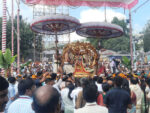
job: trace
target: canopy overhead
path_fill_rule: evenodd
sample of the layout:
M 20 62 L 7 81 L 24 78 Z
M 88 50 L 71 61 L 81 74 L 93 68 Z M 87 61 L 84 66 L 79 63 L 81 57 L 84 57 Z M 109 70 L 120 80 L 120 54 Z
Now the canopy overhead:
M 84 37 L 91 38 L 99 38 L 106 39 L 119 37 L 123 35 L 123 28 L 118 25 L 113 24 L 104 22 L 87 22 L 89 23 L 85 23 L 81 24 L 81 25 L 76 31 L 77 34 Z
M 80 26 L 80 24 L 79 20 L 73 17 L 65 15 L 58 14 L 54 14 L 56 15 L 44 16 L 34 19 L 31 23 L 31 28 L 34 32 L 50 35 L 56 35 L 57 32 L 57 35 L 67 34 L 75 31 L 78 26 Z
M 138 2 L 138 0 L 22 0 L 25 1 L 26 4 L 36 4 L 49 5 L 53 5 L 57 6 L 61 5 L 72 6 L 82 6 L 97 7 L 105 6 L 112 7 L 122 7 L 126 9 L 130 9 L 135 6 Z

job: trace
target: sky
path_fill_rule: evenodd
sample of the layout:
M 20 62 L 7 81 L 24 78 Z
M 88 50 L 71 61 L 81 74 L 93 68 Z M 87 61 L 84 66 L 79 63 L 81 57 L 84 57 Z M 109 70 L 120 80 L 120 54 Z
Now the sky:
M 150 8 L 150 0 L 136 11 L 135 13 L 134 10 L 146 1 L 148 0 L 139 0 L 139 3 L 133 8 L 131 12 L 132 12 L 132 18 L 133 34 L 136 34 L 142 31 L 144 28 L 148 20 L 150 20 L 150 12 L 149 14 Z M 104 20 L 104 7 L 97 8 L 83 7 L 78 7 L 74 8 L 70 8 L 70 12 L 69 10 L 70 15 L 79 19 L 81 23 L 92 21 L 98 21 L 103 22 Z M 122 8 L 107 8 L 106 13 L 107 21 L 110 22 L 113 18 L 114 17 L 118 17 L 120 19 L 129 19 L 129 11 L 127 10 L 123 11 L 125 10 Z M 31 6 L 30 7 L 21 2 L 20 9 L 21 7 L 20 13 L 26 21 L 30 23 L 32 21 L 33 15 L 33 10 Z M 11 0 L 7 0 L 7 5 L 10 15 L 11 13 Z M 0 18 L 2 15 L 2 0 L 0 0 Z M 74 37 L 76 37 L 77 40 L 81 39 L 81 37 L 76 35 L 74 32 L 71 36 Z M 14 0 L 15 8 L 15 14 L 17 13 L 17 9 L 16 0 Z

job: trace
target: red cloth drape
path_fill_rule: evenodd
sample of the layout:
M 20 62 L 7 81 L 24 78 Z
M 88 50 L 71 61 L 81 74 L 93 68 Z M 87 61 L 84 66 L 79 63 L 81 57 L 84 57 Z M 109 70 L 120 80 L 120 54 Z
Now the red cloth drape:
M 92 0 L 87 0 L 89 1 L 85 0 L 86 1 L 82 0 L 26 0 L 26 3 L 29 4 L 37 4 L 50 5 L 54 5 L 58 6 L 59 5 L 74 6 L 82 6 L 97 7 L 105 6 L 112 7 L 122 7 L 128 9 L 130 9 L 135 6 L 138 2 L 138 0 L 131 0 L 128 2 L 127 3 L 123 1 L 122 2 L 118 2 L 117 0 L 115 2 L 110 0 L 111 1 L 97 0 L 98 1 Z

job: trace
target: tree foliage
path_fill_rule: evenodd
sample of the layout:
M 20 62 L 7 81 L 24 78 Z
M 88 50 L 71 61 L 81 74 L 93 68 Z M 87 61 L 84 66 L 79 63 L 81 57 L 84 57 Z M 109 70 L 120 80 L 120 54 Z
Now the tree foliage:
M 125 67 L 129 69 L 131 69 L 131 59 L 127 58 L 129 57 L 123 56 L 122 59 L 122 65 L 123 63 Z
M 33 45 L 35 36 L 33 32 L 32 32 L 30 28 L 30 24 L 28 23 L 24 20 L 23 20 L 21 16 L 19 17 L 21 17 L 20 20 L 20 54 L 21 58 L 25 58 L 29 56 L 33 56 L 33 49 L 34 49 Z M 7 30 L 6 41 L 7 39 L 6 47 L 11 49 L 11 20 L 10 18 L 7 22 Z M 14 54 L 17 54 L 17 36 L 16 34 L 17 30 L 16 32 L 17 28 L 17 18 L 15 18 L 14 21 L 14 29 L 15 27 L 14 36 Z M 41 51 L 41 47 L 42 43 L 39 43 L 35 45 L 37 46 L 36 47 L 38 51 Z M 1 39 L 2 33 L 1 35 L 2 31 L 2 27 L 0 27 L 0 41 L 1 43 L 1 40 L 2 38 Z M 2 25 L 2 18 L 0 18 L 0 26 Z M 39 38 L 40 42 L 41 42 L 41 38 Z M 1 44 L 0 42 L 0 50 L 1 48 Z
M 2 53 L 1 49 L 0 52 L 0 68 L 4 68 L 5 70 L 5 75 L 9 69 L 10 71 L 11 64 L 16 60 L 14 59 L 18 56 L 16 55 L 12 57 L 11 50 L 10 49 L 6 49 L 5 53 Z
M 149 47 L 150 43 L 150 19 L 147 23 L 145 28 L 143 32 L 144 36 L 143 40 L 144 46 L 144 51 L 146 52 L 150 51 L 150 45 Z

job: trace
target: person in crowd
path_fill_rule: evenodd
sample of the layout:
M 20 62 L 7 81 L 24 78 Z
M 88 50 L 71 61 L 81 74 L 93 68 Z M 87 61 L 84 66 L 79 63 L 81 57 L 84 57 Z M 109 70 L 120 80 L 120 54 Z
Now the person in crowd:
M 67 87 L 61 90 L 61 94 L 62 100 L 64 104 L 64 109 L 65 107 L 64 112 L 65 113 L 74 113 L 73 99 L 73 97 L 72 99 L 70 95 L 75 87 L 73 83 L 71 82 L 70 82 L 65 86 Z
M 1 76 L 0 77 L 0 112 L 3 112 L 5 109 L 6 105 L 8 101 L 8 98 L 7 93 L 8 95 L 8 90 L 9 84 L 6 79 Z
M 41 84 L 45 81 L 46 77 L 49 73 L 47 72 L 43 74 L 42 71 L 38 71 L 37 73 L 37 77 L 34 81 L 37 88 L 43 85 Z
M 112 78 L 111 77 L 107 77 L 107 83 L 109 84 L 110 88 L 110 89 L 114 87 L 114 83 Z
M 107 92 L 108 92 L 111 87 L 110 86 L 108 83 L 104 83 L 103 82 L 102 87 L 103 92 L 100 92 L 98 97 L 97 100 L 97 104 L 103 106 L 104 106 L 104 102 L 103 101 Z
M 55 83 L 54 79 L 50 78 L 47 78 L 45 81 L 46 85 L 51 85 L 52 87 Z
M 136 96 L 133 90 L 132 92 L 129 87 L 129 81 L 127 79 L 123 79 L 122 88 L 128 92 L 131 98 L 132 108 L 130 109 L 128 109 L 128 113 L 136 113 L 136 105 L 137 101 L 136 100 Z
M 108 109 L 106 107 L 97 105 L 96 101 L 98 92 L 97 87 L 94 83 L 90 83 L 84 87 L 83 90 L 83 97 L 86 101 L 86 105 L 82 108 L 77 109 L 75 112 L 76 113 L 108 113 Z
M 150 90 L 149 91 L 147 95 L 147 102 L 149 103 L 148 106 L 148 113 L 150 113 Z M 150 79 L 149 77 L 146 81 L 147 84 L 149 88 L 150 89 Z
M 127 113 L 127 108 L 130 108 L 130 110 L 132 106 L 131 105 L 131 99 L 129 93 L 125 90 L 121 88 L 122 82 L 123 82 L 123 78 L 119 77 L 121 76 L 116 76 L 114 79 L 114 87 L 116 87 L 108 91 L 106 95 L 104 100 L 104 104 L 108 107 L 109 111 L 109 113 Z
M 111 70 L 112 73 L 116 73 L 116 63 L 114 58 L 113 58 L 110 64 Z
M 106 73 L 106 69 L 104 64 L 100 63 L 100 67 L 98 71 L 98 75 L 102 75 L 101 74 L 105 75 Z
M 5 109 L 5 113 L 7 113 L 8 108 L 11 103 L 16 99 L 17 95 L 18 92 L 16 92 L 15 87 L 16 80 L 15 77 L 9 77 L 8 80 L 9 82 L 8 95 L 9 100 Z
M 96 84 L 98 88 L 98 92 L 103 92 L 102 88 L 103 78 L 102 77 L 98 77 Z
M 102 87 L 103 79 L 104 78 L 99 76 L 97 79 L 97 80 L 96 84 L 98 88 L 98 92 L 103 92 Z
M 62 75 L 58 76 L 57 75 L 56 73 L 52 73 L 51 76 L 53 80 L 56 80 L 54 84 L 53 85 L 54 88 L 57 89 L 57 90 L 60 94 L 60 86 L 62 82 Z M 58 77 L 58 78 L 57 79 L 57 77 Z
M 82 91 L 82 87 L 81 87 L 80 79 L 78 78 L 75 79 L 75 86 L 77 87 L 72 91 L 72 93 L 71 93 L 71 98 L 73 98 L 73 104 L 74 104 L 74 108 L 76 108 L 76 100 L 80 91 Z M 75 109 L 74 110 L 75 110 Z
M 86 103 L 85 99 L 83 97 L 83 90 L 81 90 L 78 94 L 77 98 L 76 99 L 76 109 L 84 107 Z M 80 81 L 82 88 L 87 87 L 85 86 L 89 84 L 89 80 L 86 78 L 81 78 Z M 94 83 L 95 85 L 95 80 Z
M 140 86 L 142 90 L 143 94 L 141 105 L 141 113 L 147 113 L 148 112 L 147 103 L 148 105 L 146 97 L 147 95 L 145 89 L 146 91 L 146 84 L 145 79 L 140 79 Z
M 139 82 L 138 78 L 132 77 L 130 80 L 131 84 L 130 85 L 130 90 L 134 92 L 135 92 L 136 96 L 136 102 L 137 100 L 136 107 L 136 113 L 141 113 L 141 107 L 143 95 L 144 95 L 141 88 L 140 87 L 138 83 L 139 83 Z
M 34 92 L 36 87 L 33 80 L 29 78 L 28 78 L 24 80 L 21 80 L 18 85 L 18 91 L 19 95 L 18 99 L 17 99 L 10 105 L 8 109 L 8 113 L 34 113 L 34 111 L 33 111 L 31 106 L 32 102 L 32 98 L 33 92 Z
M 38 89 L 37 90 L 34 94 L 33 96 L 33 100 L 32 107 L 35 112 L 36 113 L 60 113 L 60 95 L 58 91 L 56 89 L 49 85 L 44 85 L 46 86 L 43 86 Z M 30 113 L 29 111 L 28 113 Z

